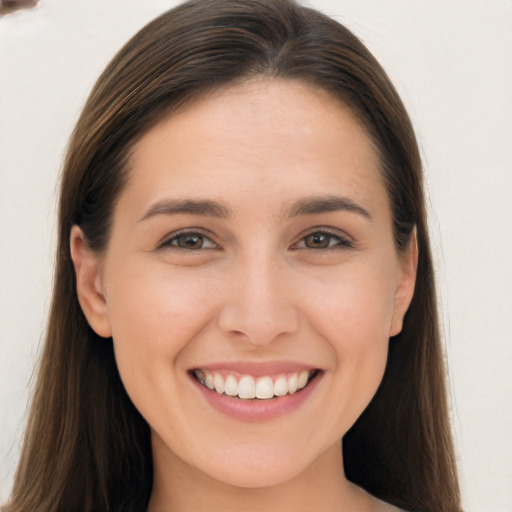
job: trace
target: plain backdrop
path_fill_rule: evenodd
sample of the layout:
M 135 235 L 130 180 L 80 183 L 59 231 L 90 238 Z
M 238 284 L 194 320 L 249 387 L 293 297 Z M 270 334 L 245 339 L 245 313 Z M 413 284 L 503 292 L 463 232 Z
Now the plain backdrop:
M 336 17 L 359 35 L 385 67 L 400 92 L 412 118 L 423 153 L 430 209 L 430 225 L 436 262 L 449 376 L 453 424 L 460 469 L 464 503 L 466 512 L 512 512 L 512 206 L 512 0 L 313 0 L 306 3 Z M 0 503 L 8 496 L 19 451 L 33 368 L 40 348 L 50 296 L 55 230 L 56 184 L 67 139 L 89 91 L 102 69 L 126 40 L 150 19 L 177 3 L 169 0 L 44 0 L 39 8 L 0 19 Z

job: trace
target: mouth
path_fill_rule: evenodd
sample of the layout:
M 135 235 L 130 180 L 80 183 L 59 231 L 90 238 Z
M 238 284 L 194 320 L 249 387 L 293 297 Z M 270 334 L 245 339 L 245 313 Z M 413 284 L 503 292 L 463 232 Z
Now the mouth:
M 320 375 L 321 370 L 317 369 L 306 370 L 298 372 L 290 372 L 274 375 L 265 375 L 256 377 L 249 374 L 242 374 L 230 371 L 211 371 L 199 368 L 190 371 L 191 376 L 202 386 L 220 395 L 225 395 L 236 399 L 248 401 L 272 400 L 289 395 L 293 395 L 300 392 L 309 386 L 312 381 Z

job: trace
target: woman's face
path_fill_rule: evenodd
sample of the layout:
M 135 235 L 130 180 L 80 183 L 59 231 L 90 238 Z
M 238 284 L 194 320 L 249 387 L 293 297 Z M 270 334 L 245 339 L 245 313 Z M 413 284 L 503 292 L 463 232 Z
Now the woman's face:
M 414 287 L 414 254 L 398 255 L 393 242 L 390 204 L 379 170 L 378 156 L 369 138 L 349 110 L 332 96 L 296 82 L 264 80 L 227 88 L 180 111 L 151 129 L 135 146 L 129 168 L 130 178 L 115 207 L 111 236 L 106 252 L 99 258 L 81 248 L 78 230 L 72 241 L 77 272 L 84 268 L 79 284 L 81 302 L 91 324 L 100 335 L 113 337 L 117 364 L 127 392 L 152 429 L 155 468 L 167 461 L 231 484 L 252 487 L 271 485 L 289 480 L 341 452 L 340 440 L 370 402 L 380 383 L 386 365 L 389 337 L 398 333 Z

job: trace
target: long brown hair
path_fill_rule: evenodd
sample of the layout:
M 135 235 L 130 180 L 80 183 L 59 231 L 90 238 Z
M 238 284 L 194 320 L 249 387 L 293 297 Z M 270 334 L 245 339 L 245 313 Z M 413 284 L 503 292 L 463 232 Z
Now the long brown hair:
M 318 12 L 287 0 L 192 0 L 160 16 L 135 35 L 118 54 L 97 81 L 72 135 L 64 165 L 60 195 L 57 256 L 51 313 L 24 444 L 10 502 L 3 508 L 5 512 L 143 511 L 147 507 L 152 485 L 152 464 L 149 428 L 127 396 L 117 372 L 111 340 L 100 339 L 86 323 L 75 292 L 75 275 L 69 248 L 70 228 L 80 224 L 90 248 L 101 253 L 108 242 L 113 207 L 126 182 L 126 161 L 133 145 L 151 126 L 186 102 L 212 90 L 257 76 L 296 80 L 330 92 L 349 106 L 365 127 L 379 152 L 382 171 L 392 206 L 397 252 L 407 247 L 416 226 L 419 258 L 415 293 L 400 334 L 391 340 L 386 374 L 376 396 L 343 440 L 346 477 L 381 499 L 413 512 L 460 512 L 460 502 L 455 460 L 449 421 L 432 265 L 426 223 L 421 161 L 411 122 L 401 101 L 383 69 L 360 41 L 344 26 Z

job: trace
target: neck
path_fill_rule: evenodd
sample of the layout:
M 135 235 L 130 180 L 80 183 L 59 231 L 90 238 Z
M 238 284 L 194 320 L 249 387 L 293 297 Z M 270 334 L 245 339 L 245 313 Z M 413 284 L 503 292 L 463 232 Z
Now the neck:
M 178 512 L 194 510 L 196 512 L 238 512 L 242 509 L 246 512 L 273 512 L 304 511 L 369 512 L 375 510 L 375 499 L 346 480 L 343 468 L 341 441 L 331 447 L 308 468 L 296 476 L 284 482 L 267 487 L 249 488 L 239 487 L 220 481 L 179 459 L 175 454 L 154 449 L 154 483 L 148 512 Z

